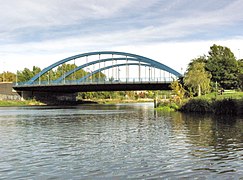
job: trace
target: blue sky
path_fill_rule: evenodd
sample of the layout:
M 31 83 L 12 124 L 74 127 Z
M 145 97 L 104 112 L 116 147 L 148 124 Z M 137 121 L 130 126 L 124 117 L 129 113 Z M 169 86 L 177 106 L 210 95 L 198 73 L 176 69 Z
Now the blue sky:
M 0 72 L 8 70 L 14 71 L 35 65 L 39 66 L 43 68 L 48 65 L 66 57 L 81 53 L 92 51 L 108 50 L 123 51 L 143 55 L 161 62 L 174 68 L 179 71 L 182 67 L 185 70 L 190 60 L 199 56 L 207 53 L 211 45 L 216 44 L 227 46 L 234 52 L 237 58 L 240 56 L 240 52 L 243 41 L 243 0 L 142 0 L 42 0 L 0 0 L 0 64 Z

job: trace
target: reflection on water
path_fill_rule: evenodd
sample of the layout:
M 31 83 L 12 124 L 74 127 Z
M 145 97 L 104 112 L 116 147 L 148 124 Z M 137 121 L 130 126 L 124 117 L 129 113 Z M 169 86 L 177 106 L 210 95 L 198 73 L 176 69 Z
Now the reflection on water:
M 0 179 L 107 179 L 167 179 L 193 178 L 238 179 L 243 178 L 243 119 L 238 117 L 217 117 L 197 115 L 187 115 L 179 113 L 169 113 L 154 111 L 152 104 L 142 104 L 96 105 L 72 107 L 36 107 L 0 108 Z

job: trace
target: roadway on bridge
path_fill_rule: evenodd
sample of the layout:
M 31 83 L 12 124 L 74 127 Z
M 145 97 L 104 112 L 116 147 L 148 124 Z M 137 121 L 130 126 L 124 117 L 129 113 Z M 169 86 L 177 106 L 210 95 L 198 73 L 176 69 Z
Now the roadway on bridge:
M 45 84 L 35 85 L 22 85 L 13 86 L 13 88 L 17 91 L 27 91 L 46 92 L 60 92 L 65 93 L 86 92 L 107 91 L 126 91 L 147 90 L 170 90 L 169 86 L 171 82 L 111 82 L 113 83 L 108 82 L 104 83 L 105 82 L 88 82 L 90 83 L 74 84 L 62 84 L 54 85 L 50 84 L 43 85 Z

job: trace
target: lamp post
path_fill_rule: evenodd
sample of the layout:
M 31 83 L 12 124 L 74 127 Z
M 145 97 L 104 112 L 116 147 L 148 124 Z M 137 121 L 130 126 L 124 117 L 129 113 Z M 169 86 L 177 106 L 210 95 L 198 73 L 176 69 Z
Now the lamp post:
M 3 71 L 2 76 L 3 80 L 1 81 L 5 82 L 5 70 L 4 72 L 5 66 L 5 61 L 3 61 Z
M 16 85 L 18 85 L 18 71 L 17 69 L 16 76 Z

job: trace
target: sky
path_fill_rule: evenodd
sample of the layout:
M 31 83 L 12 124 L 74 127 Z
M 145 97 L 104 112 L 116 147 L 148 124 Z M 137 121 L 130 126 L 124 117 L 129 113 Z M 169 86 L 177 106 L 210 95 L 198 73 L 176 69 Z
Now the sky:
M 57 61 L 73 55 L 89 52 L 107 50 L 127 52 L 144 56 L 160 62 L 180 72 L 185 72 L 188 64 L 192 59 L 208 53 L 210 46 L 215 44 L 229 47 L 238 59 L 243 57 L 243 10 L 243 0 L 150 0 L 59 0 L 0 0 L 0 73 L 4 71 L 9 71 L 14 72 L 35 66 L 43 68 Z

